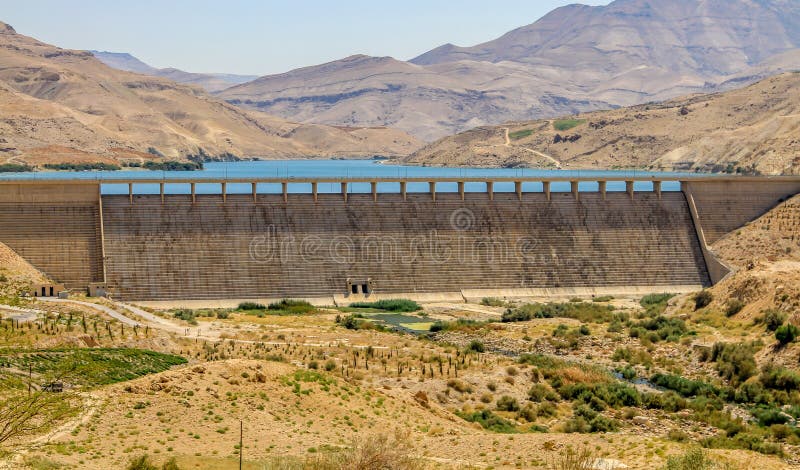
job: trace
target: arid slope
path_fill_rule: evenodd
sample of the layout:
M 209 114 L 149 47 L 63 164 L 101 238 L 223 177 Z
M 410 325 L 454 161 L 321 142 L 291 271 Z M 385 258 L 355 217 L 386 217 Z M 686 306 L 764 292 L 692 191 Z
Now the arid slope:
M 142 158 L 149 151 L 175 159 L 204 152 L 209 155 L 233 154 L 242 157 L 282 158 L 351 155 L 355 156 L 408 154 L 417 144 L 416 140 L 399 131 L 384 129 L 357 129 L 295 124 L 257 112 L 246 111 L 214 98 L 197 88 L 178 84 L 167 79 L 144 76 L 112 69 L 87 52 L 61 49 L 18 34 L 8 24 L 0 23 L 0 163 L 38 163 L 55 149 L 64 156 L 63 161 L 74 161 L 69 154 L 90 154 L 96 162 L 104 157 L 113 159 Z
M 794 0 L 693 0 L 617 0 L 605 6 L 570 5 L 557 9 L 534 23 L 518 28 L 494 40 L 471 47 L 443 45 L 405 63 L 388 57 L 355 56 L 282 74 L 266 76 L 219 93 L 225 100 L 289 119 L 331 125 L 383 125 L 399 128 L 428 141 L 478 126 L 497 124 L 511 120 L 528 120 L 667 99 L 690 93 L 706 93 L 734 88 L 780 72 L 797 69 L 796 53 L 800 44 L 800 9 Z
M 692 96 L 660 103 L 568 116 L 561 119 L 515 122 L 493 127 L 482 127 L 440 140 L 419 150 L 403 161 L 414 164 L 527 167 L 596 168 L 642 168 L 666 170 L 720 170 L 741 168 L 749 172 L 754 169 L 765 174 L 798 173 L 800 166 L 800 73 L 788 73 L 767 79 L 745 88 L 724 93 Z

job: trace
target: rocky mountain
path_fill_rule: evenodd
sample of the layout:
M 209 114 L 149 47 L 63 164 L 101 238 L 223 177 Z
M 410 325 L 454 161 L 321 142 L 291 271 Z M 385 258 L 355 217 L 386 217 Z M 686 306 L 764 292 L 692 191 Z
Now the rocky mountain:
M 735 172 L 773 174 L 800 174 L 800 73 L 787 73 L 766 79 L 744 88 L 717 94 L 696 95 L 664 102 L 568 116 L 558 119 L 512 122 L 498 126 L 484 126 L 453 136 L 444 138 L 419 150 L 402 161 L 414 164 L 525 167 L 550 167 L 573 169 L 643 168 L 657 170 L 731 171 Z M 800 61 L 800 53 L 794 53 L 794 59 Z
M 149 65 L 129 53 L 121 53 L 102 51 L 90 51 L 94 56 L 107 65 L 116 69 L 147 75 L 162 77 L 179 83 L 198 86 L 209 92 L 221 91 L 232 86 L 254 80 L 258 76 L 215 73 L 195 73 L 187 72 L 174 68 L 156 68 Z
M 399 128 L 428 141 L 476 126 L 632 105 L 698 92 L 720 91 L 800 67 L 791 52 L 800 47 L 800 2 L 790 0 L 619 0 L 605 6 L 572 5 L 555 10 L 535 23 L 510 32 L 493 41 L 471 47 L 441 46 L 406 63 L 389 58 L 355 56 L 326 64 L 263 77 L 218 93 L 229 102 L 299 121 L 338 125 L 383 125 Z
M 160 155 L 175 159 L 198 154 L 274 158 L 299 157 L 393 155 L 407 154 L 419 144 L 415 139 L 399 131 L 382 128 L 352 128 L 293 123 L 258 112 L 244 110 L 215 98 L 198 88 L 179 84 L 164 78 L 147 76 L 116 70 L 104 64 L 88 52 L 62 49 L 16 33 L 10 26 L 0 22 L 0 164 L 25 162 L 33 164 L 58 162 L 139 160 Z

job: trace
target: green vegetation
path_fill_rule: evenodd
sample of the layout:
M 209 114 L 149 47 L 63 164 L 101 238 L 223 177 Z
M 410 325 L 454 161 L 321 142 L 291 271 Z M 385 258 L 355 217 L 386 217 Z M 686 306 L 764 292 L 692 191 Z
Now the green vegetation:
M 407 299 L 388 299 L 384 300 L 380 300 L 375 302 L 357 302 L 350 305 L 351 308 L 368 309 L 373 309 L 394 312 L 415 312 L 420 310 L 423 308 L 417 303 Z
M 148 170 L 157 171 L 188 171 L 203 170 L 203 162 L 196 162 L 188 161 L 190 162 L 168 161 L 161 162 L 151 161 L 146 161 L 143 165 L 136 162 L 127 163 L 129 167 L 141 167 Z
M 173 311 L 173 316 L 177 319 L 187 322 L 192 325 L 198 325 L 196 318 L 197 316 L 195 311 L 187 309 L 180 309 L 174 312 Z
M 695 309 L 698 310 L 706 307 L 713 302 L 713 295 L 709 290 L 704 290 L 695 295 L 694 301 L 695 299 Z
M 238 311 L 263 310 L 264 310 L 268 307 L 262 304 L 251 302 L 243 302 L 238 305 L 236 309 Z
M 531 129 L 525 129 L 516 131 L 509 133 L 509 138 L 512 140 L 518 140 L 529 136 L 533 134 L 534 131 Z
M 254 315 L 260 317 L 264 317 L 267 315 L 302 315 L 316 312 L 316 308 L 307 301 L 291 299 L 283 299 L 279 301 L 272 303 L 267 306 L 259 303 L 249 302 L 245 302 L 241 303 L 237 306 L 236 311 L 241 312 L 247 315 Z
M 92 162 L 90 163 L 69 163 L 47 164 L 42 165 L 47 169 L 65 171 L 114 171 L 122 169 L 118 165 L 99 162 Z
M 479 423 L 483 428 L 493 432 L 509 434 L 518 432 L 516 426 L 512 422 L 494 414 L 491 410 L 483 409 L 485 410 L 468 413 L 456 411 L 456 415 L 469 422 Z
M 787 318 L 786 314 L 777 310 L 767 310 L 760 318 L 756 319 L 756 323 L 763 323 L 768 331 L 774 332 L 781 326 L 783 325 Z
M 736 299 L 730 299 L 726 304 L 726 309 L 725 313 L 727 317 L 732 317 L 739 313 L 746 305 L 743 301 Z
M 567 318 L 576 319 L 585 323 L 593 322 L 591 323 L 610 322 L 613 318 L 614 307 L 607 305 L 601 305 L 594 303 L 583 302 L 579 300 L 579 302 L 541 304 L 537 303 L 527 304 L 517 308 L 509 308 L 502 316 L 502 322 L 518 322 L 527 321 L 538 318 Z
M 465 319 L 459 319 L 455 321 L 438 321 L 432 324 L 430 328 L 430 332 L 452 331 L 473 332 L 487 327 L 488 322 Z
M 285 314 L 294 315 L 311 313 L 316 311 L 315 307 L 308 302 L 302 300 L 284 299 L 280 301 L 270 304 L 266 309 L 272 314 Z
M 669 457 L 663 470 L 725 470 L 734 468 L 727 465 L 720 464 L 711 459 L 703 449 L 699 448 L 692 448 L 682 455 Z
M 792 324 L 786 324 L 779 327 L 775 330 L 775 337 L 781 345 L 785 345 L 794 342 L 799 335 L 800 337 L 800 329 Z
M 566 131 L 576 127 L 586 122 L 585 120 L 581 119 L 564 119 L 562 120 L 557 120 L 553 122 L 553 126 L 555 130 L 560 131 Z
M 673 298 L 675 294 L 650 294 L 644 297 L 640 301 L 640 305 L 646 309 L 646 315 L 651 317 L 663 314 L 666 309 L 669 300 Z
M 754 355 L 761 345 L 757 343 L 715 343 L 712 350 L 710 360 L 716 363 L 716 367 L 721 377 L 727 380 L 735 387 L 739 384 L 744 382 L 758 372 Z
M 176 460 L 174 457 L 164 462 L 161 466 L 157 466 L 156 464 L 152 463 L 148 455 L 145 454 L 132 459 L 126 468 L 126 470 L 180 470 Z
M 351 314 L 344 317 L 337 315 L 336 319 L 336 323 L 348 329 L 354 330 L 365 329 L 381 329 L 383 325 L 376 325 L 372 322 L 366 320 L 362 314 Z
M 708 397 L 715 397 L 720 395 L 720 389 L 706 382 L 693 380 L 674 375 L 664 374 L 659 374 L 652 375 L 650 382 L 657 386 L 674 391 L 684 397 L 695 397 L 699 396 Z
M 134 379 L 146 375 L 161 372 L 170 368 L 188 362 L 183 357 L 146 350 L 125 348 L 105 348 L 79 349 L 68 349 L 3 350 L 0 354 L 0 367 L 27 371 L 30 366 L 34 373 L 44 375 L 53 370 L 69 371 L 70 380 L 79 385 L 92 386 L 105 385 Z
M 5 164 L 0 164 L 0 173 L 23 172 L 30 172 L 34 171 L 34 167 L 24 164 L 3 163 Z
M 629 336 L 653 343 L 661 341 L 676 342 L 683 336 L 696 334 L 689 330 L 684 321 L 680 319 L 659 315 L 652 318 L 646 318 L 632 324 L 630 329 Z
M 505 307 L 507 304 L 507 302 L 501 299 L 497 298 L 490 297 L 486 297 L 481 299 L 481 305 L 485 306 L 496 307 Z

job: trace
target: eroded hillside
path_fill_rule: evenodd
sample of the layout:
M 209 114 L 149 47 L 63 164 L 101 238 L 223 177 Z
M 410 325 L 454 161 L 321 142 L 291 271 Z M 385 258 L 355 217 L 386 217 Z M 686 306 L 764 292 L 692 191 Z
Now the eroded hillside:
M 197 88 L 178 84 L 166 79 L 135 74 L 112 69 L 87 52 L 62 49 L 16 33 L 9 25 L 0 24 L 0 110 L 0 163 L 28 164 L 109 160 L 114 162 L 135 161 L 165 157 L 173 159 L 194 155 L 278 158 L 333 156 L 403 155 L 408 153 L 418 145 L 416 140 L 401 132 L 383 128 L 370 129 L 346 128 L 296 124 L 257 112 L 246 111 L 214 98 Z
M 643 168 L 655 170 L 708 170 L 771 174 L 793 174 L 800 170 L 800 73 L 789 73 L 766 79 L 748 87 L 720 94 L 698 95 L 665 102 L 563 117 L 559 119 L 517 122 L 495 127 L 482 127 L 440 140 L 416 152 L 403 161 L 414 164 L 525 167 L 545 167 L 571 169 L 604 169 Z

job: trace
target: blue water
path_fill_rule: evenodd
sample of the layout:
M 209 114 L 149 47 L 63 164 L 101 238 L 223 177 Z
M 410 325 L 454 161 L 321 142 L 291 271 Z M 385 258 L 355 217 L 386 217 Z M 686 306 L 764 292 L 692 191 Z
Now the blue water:
M 167 183 L 171 179 L 211 179 L 280 178 L 284 179 L 318 177 L 366 178 L 447 177 L 523 177 L 527 178 L 568 177 L 590 178 L 595 177 L 644 178 L 655 176 L 671 176 L 680 175 L 689 178 L 698 178 L 696 173 L 659 173 L 640 171 L 552 170 L 520 169 L 449 168 L 390 165 L 371 160 L 283 160 L 279 161 L 265 161 L 218 163 L 206 163 L 203 170 L 190 172 L 134 170 L 105 171 L 9 173 L 0 173 L 0 180 L 37 180 L 48 181 L 64 179 L 74 179 L 102 181 L 102 194 L 128 194 L 128 184 L 114 184 L 112 180 L 161 179 L 167 182 L 165 192 L 172 194 L 188 194 L 190 190 L 187 184 Z M 157 194 L 161 190 L 158 184 L 134 183 L 134 193 L 139 194 Z M 197 183 L 196 192 L 202 194 L 221 193 L 220 185 L 215 183 Z M 252 189 L 250 184 L 228 184 L 227 189 L 228 194 L 249 194 Z M 351 183 L 348 189 L 350 193 L 367 193 L 371 191 L 370 183 Z M 279 184 L 258 184 L 258 193 L 279 193 L 283 190 Z M 289 183 L 289 193 L 311 193 L 310 184 Z M 399 193 L 399 183 L 380 183 L 377 189 L 382 193 Z M 339 185 L 319 183 L 319 193 L 339 193 L 341 189 Z M 408 183 L 407 192 L 427 192 L 429 188 L 426 183 Z M 436 188 L 437 192 L 457 192 L 457 183 L 439 183 Z M 467 183 L 464 188 L 468 192 L 481 192 L 486 190 L 485 183 Z M 494 192 L 511 192 L 515 190 L 513 183 L 495 183 Z M 542 183 L 523 183 L 523 192 L 542 192 Z M 591 182 L 580 182 L 579 191 L 597 191 L 598 184 Z M 625 184 L 621 181 L 608 183 L 607 191 L 625 191 Z M 652 183 L 641 181 L 635 183 L 635 191 L 652 191 Z M 677 182 L 664 182 L 662 190 L 667 191 L 679 191 L 681 185 Z M 571 190 L 568 182 L 552 184 L 551 190 L 557 192 Z

